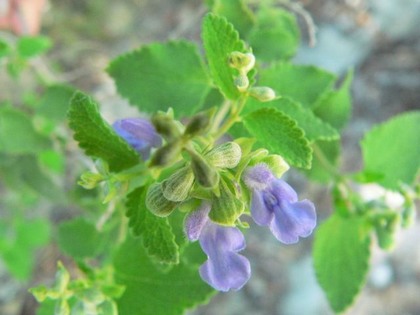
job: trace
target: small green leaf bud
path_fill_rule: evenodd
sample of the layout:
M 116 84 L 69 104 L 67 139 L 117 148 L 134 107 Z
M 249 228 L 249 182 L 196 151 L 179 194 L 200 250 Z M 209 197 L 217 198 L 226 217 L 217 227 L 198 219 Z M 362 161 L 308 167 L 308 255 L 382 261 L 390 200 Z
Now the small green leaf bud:
M 270 155 L 264 158 L 259 161 L 268 165 L 270 169 L 277 178 L 280 178 L 290 167 L 283 158 L 279 155 Z
M 177 124 L 174 119 L 167 114 L 162 112 L 158 112 L 153 116 L 151 120 L 157 132 L 164 138 L 168 141 L 171 141 L 180 137 L 181 133 L 179 128 Z
M 156 183 L 151 185 L 148 189 L 146 196 L 146 205 L 147 209 L 157 216 L 161 217 L 165 217 L 172 213 L 172 211 L 177 207 L 177 203 L 169 200 L 164 197 L 162 189 L 162 185 L 160 183 Z
M 195 178 L 200 185 L 207 188 L 211 188 L 215 187 L 218 183 L 220 178 L 218 173 L 216 169 L 212 166 L 200 155 L 193 151 L 190 151 L 189 153 L 191 157 L 191 167 L 194 174 Z
M 229 60 L 228 60 L 230 68 L 231 67 L 237 69 L 241 72 L 246 74 L 248 72 L 255 66 L 255 56 L 251 53 L 242 53 L 237 51 L 233 51 L 229 56 Z
M 194 175 L 190 167 L 184 167 L 173 174 L 166 180 L 162 184 L 163 195 L 167 199 L 172 201 L 179 202 L 186 200 L 193 184 L 194 180 Z
M 262 102 L 267 102 L 273 100 L 276 96 L 274 90 L 268 87 L 253 87 L 249 89 L 249 92 L 250 96 L 251 96 Z
M 168 143 L 155 151 L 152 157 L 150 162 L 150 166 L 165 166 L 175 161 L 180 153 L 182 148 L 182 144 L 178 141 L 176 141 Z
M 210 115 L 207 113 L 203 112 L 193 116 L 187 125 L 184 134 L 189 136 L 193 136 L 197 134 L 201 134 L 205 132 L 208 127 L 210 123 Z
M 77 182 L 78 184 L 86 189 L 93 189 L 104 179 L 102 174 L 89 172 L 86 172 L 82 174 L 80 178 L 80 181 Z
M 233 142 L 226 142 L 214 148 L 206 154 L 207 160 L 214 166 L 218 168 L 227 168 L 231 169 L 237 166 L 241 158 L 241 148 L 237 143 Z
M 375 226 L 375 229 L 379 247 L 385 250 L 389 250 L 393 248 L 395 241 L 394 237 L 394 233 L 391 232 L 387 230 L 385 226 L 379 224 Z
M 235 76 L 234 83 L 236 87 L 237 87 L 240 92 L 245 92 L 249 86 L 249 80 L 246 74 L 241 74 L 236 77 Z

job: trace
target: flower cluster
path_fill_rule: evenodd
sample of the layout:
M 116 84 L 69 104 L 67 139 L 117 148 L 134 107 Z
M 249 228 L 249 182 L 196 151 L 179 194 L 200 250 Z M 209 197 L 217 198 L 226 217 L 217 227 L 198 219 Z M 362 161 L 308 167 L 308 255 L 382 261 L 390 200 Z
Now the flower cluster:
M 146 205 L 151 212 L 159 216 L 167 216 L 184 202 L 191 200 L 200 200 L 201 204 L 197 209 L 189 212 L 185 218 L 184 227 L 185 234 L 190 241 L 198 241 L 208 260 L 199 269 L 201 278 L 218 291 L 240 290 L 252 275 L 248 258 L 238 253 L 246 247 L 244 235 L 236 226 L 241 215 L 248 212 L 257 225 L 268 227 L 275 237 L 284 244 L 292 244 L 298 242 L 300 237 L 306 237 L 311 234 L 316 224 L 316 214 L 314 204 L 307 200 L 299 201 L 297 194 L 289 184 L 279 178 L 288 167 L 280 156 L 268 156 L 247 167 L 252 159 L 243 156 L 240 146 L 234 142 L 227 142 L 202 152 L 187 146 L 183 149 L 191 156 L 161 182 L 150 185 L 146 199 Z M 143 159 L 149 158 L 151 149 L 161 146 L 161 139 L 157 132 L 153 124 L 144 119 L 128 119 L 115 122 L 114 128 L 118 134 L 140 153 Z M 178 137 L 184 137 L 182 143 L 189 141 L 191 133 L 186 127 L 187 132 L 178 132 Z M 179 141 L 172 137 L 168 140 L 169 133 L 164 137 L 170 144 Z M 244 189 L 248 190 L 250 194 L 243 194 Z M 156 152 L 162 152 L 162 146 Z M 241 169 L 237 174 L 236 168 Z

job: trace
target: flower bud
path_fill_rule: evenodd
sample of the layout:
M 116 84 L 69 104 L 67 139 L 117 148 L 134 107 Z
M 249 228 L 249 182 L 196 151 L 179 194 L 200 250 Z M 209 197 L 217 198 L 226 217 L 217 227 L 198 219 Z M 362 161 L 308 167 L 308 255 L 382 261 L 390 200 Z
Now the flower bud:
M 250 96 L 251 96 L 262 102 L 267 102 L 273 100 L 276 96 L 274 90 L 268 87 L 253 87 L 249 89 L 249 92 Z
M 164 197 L 161 184 L 157 183 L 151 185 L 148 189 L 146 196 L 146 205 L 147 209 L 157 216 L 161 217 L 165 217 L 172 213 L 172 211 L 177 207 L 177 203 L 169 200 Z
M 168 114 L 161 112 L 157 112 L 152 118 L 152 122 L 158 133 L 164 137 L 167 141 L 171 141 L 180 137 L 181 133 L 179 128 L 174 119 Z
M 211 210 L 209 216 L 212 221 L 221 225 L 230 226 L 234 226 L 235 222 L 244 211 L 244 204 L 241 199 L 237 198 L 236 194 L 234 192 L 234 186 L 229 187 L 227 183 L 223 179 L 220 182 L 220 196 L 215 196 L 213 197 Z
M 200 185 L 207 188 L 213 188 L 218 184 L 219 180 L 219 175 L 216 169 L 212 166 L 201 156 L 195 152 L 191 151 L 189 153 L 191 157 L 191 167 L 193 171 L 195 178 Z
M 114 122 L 113 127 L 116 133 L 121 137 L 140 154 L 143 160 L 148 159 L 152 147 L 160 147 L 162 144 L 162 139 L 157 133 L 153 125 L 147 119 L 141 118 L 128 118 L 124 119 L 118 120 Z
M 184 134 L 189 136 L 193 136 L 197 134 L 201 134 L 205 132 L 210 123 L 210 117 L 208 113 L 203 112 L 193 116 L 187 125 Z
M 187 198 L 193 184 L 194 179 L 194 175 L 190 167 L 184 167 L 173 174 L 166 180 L 162 184 L 162 188 L 164 197 L 169 200 L 177 202 L 183 201 Z
M 241 158 L 241 148 L 237 143 L 233 142 L 226 142 L 214 148 L 206 154 L 207 160 L 214 166 L 218 168 L 227 168 L 231 169 L 237 166 Z
M 268 166 L 275 176 L 275 177 L 279 178 L 290 168 L 289 166 L 283 158 L 279 155 L 270 155 L 261 159 L 260 163 L 264 163 Z
M 156 151 L 153 155 L 150 162 L 150 166 L 165 166 L 176 160 L 181 151 L 182 147 L 181 143 L 179 141 L 176 141 L 168 143 L 167 144 L 157 150 Z
M 235 76 L 234 83 L 236 87 L 237 87 L 240 92 L 245 92 L 249 86 L 249 80 L 246 74 L 241 74 L 236 77 Z
M 236 69 L 245 74 L 251 70 L 255 65 L 255 56 L 251 53 L 242 53 L 237 51 L 233 51 L 229 56 L 229 66 Z
M 80 181 L 78 181 L 78 184 L 86 189 L 94 189 L 97 185 L 99 183 L 104 179 L 102 175 L 103 174 L 94 173 L 90 172 L 86 172 L 81 175 Z

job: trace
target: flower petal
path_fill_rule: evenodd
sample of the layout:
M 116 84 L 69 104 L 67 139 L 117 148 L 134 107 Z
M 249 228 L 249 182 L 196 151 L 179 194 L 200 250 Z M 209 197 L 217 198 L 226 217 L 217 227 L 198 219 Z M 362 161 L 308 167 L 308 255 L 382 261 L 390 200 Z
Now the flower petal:
M 288 244 L 298 243 L 299 237 L 306 237 L 311 234 L 316 224 L 316 215 L 315 208 L 312 202 L 305 200 L 304 201 L 293 203 L 281 202 L 279 206 L 275 207 L 274 218 L 270 225 L 270 229 L 276 238 L 283 243 Z
M 210 221 L 209 220 L 202 230 L 199 240 L 202 248 L 205 253 L 209 256 L 216 256 L 223 252 L 233 251 L 235 252 L 243 250 L 246 246 L 245 239 L 243 235 L 240 230 L 234 227 L 229 227 L 221 226 Z
M 268 207 L 264 201 L 264 193 L 257 190 L 254 190 L 252 195 L 251 206 L 251 215 L 253 219 L 258 225 L 263 226 L 268 226 L 273 219 L 273 211 Z
M 118 120 L 112 125 L 117 134 L 130 144 L 133 148 L 141 154 L 143 159 L 147 159 L 149 156 L 151 147 L 157 147 L 161 146 L 162 142 L 161 137 L 157 133 L 152 123 L 146 119 L 142 118 L 127 118 L 125 119 Z
M 239 290 L 244 286 L 251 276 L 251 270 L 249 260 L 241 255 L 230 252 L 225 252 L 215 257 L 211 257 L 201 266 L 199 270 L 201 278 L 214 288 L 220 291 Z
M 284 181 L 280 179 L 276 179 L 276 180 L 271 182 L 270 190 L 272 194 L 276 197 L 279 202 L 286 202 L 293 203 L 298 201 L 298 197 L 296 192 L 289 184 Z
M 244 174 L 243 178 L 246 185 L 251 189 L 259 190 L 263 190 L 267 188 L 275 178 L 272 172 L 265 163 L 261 163 L 247 169 Z
M 202 230 L 208 220 L 208 214 L 210 210 L 210 203 L 203 203 L 198 209 L 189 213 L 186 218 L 184 224 L 184 231 L 187 237 L 191 241 L 195 241 L 199 239 Z

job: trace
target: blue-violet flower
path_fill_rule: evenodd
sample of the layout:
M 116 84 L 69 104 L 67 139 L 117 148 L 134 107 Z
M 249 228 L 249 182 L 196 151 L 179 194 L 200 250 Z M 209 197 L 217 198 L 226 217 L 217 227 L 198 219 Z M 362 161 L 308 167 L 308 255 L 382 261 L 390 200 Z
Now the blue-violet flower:
M 185 223 L 185 232 L 190 241 L 199 240 L 200 245 L 208 257 L 207 261 L 201 266 L 199 271 L 202 279 L 218 291 L 240 290 L 249 279 L 251 274 L 250 264 L 247 258 L 237 253 L 245 248 L 245 239 L 240 230 L 234 227 L 224 227 L 212 222 L 208 216 L 211 206 L 207 203 L 203 203 L 197 210 L 190 213 L 187 217 Z
M 255 166 L 248 168 L 244 174 L 244 182 L 249 187 L 252 192 L 251 211 L 251 215 L 254 221 L 259 225 L 264 226 L 268 226 L 275 237 L 281 242 L 287 244 L 292 244 L 298 242 L 299 237 L 306 237 L 311 234 L 316 224 L 316 214 L 314 204 L 308 200 L 299 201 L 296 193 L 293 188 L 284 181 L 276 178 L 266 164 L 262 163 Z
M 156 131 L 154 126 L 149 120 L 142 118 L 126 118 L 114 122 L 113 127 L 117 134 L 121 137 L 141 155 L 142 159 L 146 160 L 149 158 L 151 149 L 153 147 L 160 147 L 162 144 L 162 139 Z

